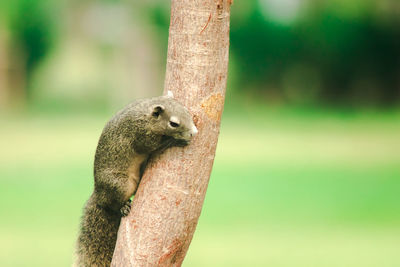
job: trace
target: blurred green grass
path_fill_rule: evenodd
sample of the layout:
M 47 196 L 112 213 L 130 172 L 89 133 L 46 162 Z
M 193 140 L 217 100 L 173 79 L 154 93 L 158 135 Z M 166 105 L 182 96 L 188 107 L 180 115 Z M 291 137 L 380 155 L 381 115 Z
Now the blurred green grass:
M 398 113 L 348 115 L 338 112 L 280 112 L 255 109 L 238 113 L 230 112 L 224 116 L 215 164 L 199 224 L 184 264 L 192 266 L 400 266 L 400 238 L 400 117 Z M 70 266 L 82 207 L 92 188 L 92 162 L 97 140 L 107 118 L 92 116 L 39 116 L 23 117 L 2 115 L 0 119 L 0 266 Z

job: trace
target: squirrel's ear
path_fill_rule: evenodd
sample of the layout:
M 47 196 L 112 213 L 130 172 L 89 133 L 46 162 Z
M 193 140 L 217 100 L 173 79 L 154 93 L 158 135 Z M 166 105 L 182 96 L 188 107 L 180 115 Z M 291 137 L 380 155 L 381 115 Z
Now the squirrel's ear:
M 168 90 L 167 93 L 166 97 L 167 96 L 169 98 L 173 98 L 173 94 L 172 91 Z
M 153 106 L 151 115 L 156 118 L 158 118 L 160 115 L 165 109 L 166 108 L 162 105 L 156 104 L 158 105 L 155 105 Z

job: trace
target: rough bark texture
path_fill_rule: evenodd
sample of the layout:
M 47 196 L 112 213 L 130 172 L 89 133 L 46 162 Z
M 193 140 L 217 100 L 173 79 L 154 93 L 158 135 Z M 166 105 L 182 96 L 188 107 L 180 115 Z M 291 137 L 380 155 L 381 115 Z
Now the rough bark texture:
M 173 92 L 175 98 L 188 107 L 194 116 L 195 123 L 199 131 L 192 144 L 184 148 L 172 148 L 150 162 L 143 177 L 133 202 L 130 215 L 122 220 L 119 230 L 112 266 L 180 266 L 186 254 L 198 221 L 212 168 L 219 131 L 220 121 L 223 109 L 227 76 L 229 44 L 229 21 L 231 0 L 172 0 L 165 91 L 169 90 Z

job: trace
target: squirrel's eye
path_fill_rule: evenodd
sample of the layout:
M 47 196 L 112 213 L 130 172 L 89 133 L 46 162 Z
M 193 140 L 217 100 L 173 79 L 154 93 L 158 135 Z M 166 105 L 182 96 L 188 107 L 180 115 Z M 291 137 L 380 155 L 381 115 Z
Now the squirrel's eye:
M 179 124 L 171 121 L 169 123 L 171 127 L 175 128 L 179 127 Z

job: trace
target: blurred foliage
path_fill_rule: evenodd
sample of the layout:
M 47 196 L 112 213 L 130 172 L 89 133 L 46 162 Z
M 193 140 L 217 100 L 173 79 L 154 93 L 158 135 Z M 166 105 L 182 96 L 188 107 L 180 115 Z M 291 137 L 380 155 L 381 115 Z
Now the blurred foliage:
M 322 1 L 314 0 L 248 0 L 236 1 L 232 7 L 231 30 L 231 53 L 229 87 L 237 94 L 245 94 L 272 103 L 287 103 L 297 105 L 370 106 L 394 106 L 400 103 L 400 3 L 396 0 L 353 0 L 349 1 L 339 0 Z M 53 56 L 52 49 L 58 51 L 80 34 L 86 36 L 88 49 L 93 44 L 103 45 L 103 56 L 110 59 L 117 49 L 123 53 L 128 53 L 119 40 L 112 35 L 119 31 L 119 23 L 105 27 L 99 39 L 99 33 L 87 33 L 87 22 L 96 11 L 90 11 L 90 6 L 99 6 L 103 9 L 117 7 L 127 10 L 132 19 L 131 24 L 141 21 L 146 25 L 151 25 L 147 32 L 158 37 L 151 42 L 159 49 L 160 66 L 164 66 L 167 48 L 169 17 L 169 2 L 158 0 L 133 3 L 121 0 L 82 1 L 16 0 L 14 1 L 2 1 L 0 14 L 4 19 L 0 21 L 7 26 L 11 36 L 11 52 L 18 57 L 24 57 L 27 79 L 26 89 L 41 88 L 44 84 L 32 85 L 34 79 L 31 74 L 36 71 L 46 73 L 55 66 L 40 69 L 40 64 L 46 56 Z M 108 16 L 104 21 L 118 21 L 120 12 L 101 13 Z M 104 40 L 115 40 L 110 43 L 104 46 Z M 103 19 L 96 14 L 100 26 Z M 109 91 L 119 92 L 110 87 Z M 42 78 L 41 83 L 49 83 Z M 57 42 L 59 35 L 64 37 Z M 73 34 L 64 34 L 72 30 Z
M 14 57 L 22 58 L 28 81 L 30 80 L 33 70 L 37 67 L 39 62 L 43 59 L 55 43 L 57 35 L 60 21 L 57 16 L 60 6 L 60 2 L 45 0 L 15 0 L 13 1 L 2 1 L 1 7 L 2 11 L 1 14 L 5 19 L 4 23 L 8 26 L 11 37 L 10 47 Z M 27 86 L 27 95 L 29 96 L 29 86 Z M 12 56 L 10 60 L 15 60 Z
M 354 9 L 353 13 L 339 12 L 335 4 L 320 4 L 310 5 L 301 17 L 289 24 L 280 23 L 265 16 L 260 8 L 255 3 L 246 20 L 236 21 L 234 15 L 232 19 L 231 38 L 232 55 L 238 59 L 240 67 L 238 88 L 254 90 L 259 95 L 281 97 L 285 100 L 297 103 L 313 103 L 321 101 L 334 104 L 385 104 L 392 105 L 399 102 L 400 94 L 400 28 L 399 19 L 393 19 L 390 24 L 386 23 L 381 23 L 371 9 L 362 7 L 371 5 L 371 1 L 348 1 L 357 4 L 355 8 L 350 5 L 341 8 L 349 7 Z

